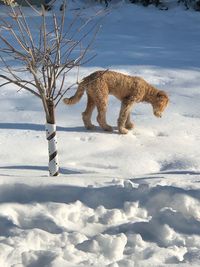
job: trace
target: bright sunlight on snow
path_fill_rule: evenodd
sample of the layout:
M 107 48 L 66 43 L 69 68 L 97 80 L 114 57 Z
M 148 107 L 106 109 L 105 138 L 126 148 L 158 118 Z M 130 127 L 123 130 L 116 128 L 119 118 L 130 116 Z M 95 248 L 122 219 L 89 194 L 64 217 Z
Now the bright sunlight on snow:
M 157 267 L 166 266 L 195 267 L 200 266 L 200 45 L 200 13 L 192 10 L 186 10 L 182 7 L 173 5 L 166 11 L 161 11 L 153 6 L 145 7 L 131 4 L 127 1 L 113 1 L 109 5 L 107 15 L 101 19 L 102 26 L 93 45 L 93 51 L 97 56 L 80 69 L 80 79 L 98 69 L 109 69 L 135 76 L 140 76 L 153 85 L 169 94 L 170 103 L 161 120 L 155 117 L 149 104 L 138 103 L 134 108 L 131 115 L 136 127 L 126 135 L 120 135 L 117 130 L 117 120 L 120 108 L 120 101 L 110 96 L 107 118 L 110 125 L 114 126 L 114 133 L 105 132 L 99 127 L 91 132 L 84 128 L 81 116 L 86 104 L 85 94 L 79 103 L 70 107 L 60 103 L 56 113 L 60 168 L 60 177 L 48 177 L 48 154 L 44 128 L 45 118 L 40 101 L 24 90 L 17 92 L 17 88 L 10 84 L 0 88 L 0 267 L 121 267 Z M 81 11 L 83 24 L 88 15 L 103 7 L 98 2 L 75 0 L 68 2 L 67 20 L 72 21 L 74 13 Z M 38 16 L 32 16 L 29 6 L 23 9 L 31 21 L 33 30 Z M 1 5 L 0 16 L 5 17 L 9 8 Z M 70 72 L 69 84 L 76 80 L 76 73 Z M 76 88 L 67 91 L 66 97 L 73 95 Z M 54 11 L 59 12 L 59 2 L 55 4 Z M 93 118 L 93 123 L 97 125 L 95 112 Z M 0 84 L 5 82 L 0 78 Z

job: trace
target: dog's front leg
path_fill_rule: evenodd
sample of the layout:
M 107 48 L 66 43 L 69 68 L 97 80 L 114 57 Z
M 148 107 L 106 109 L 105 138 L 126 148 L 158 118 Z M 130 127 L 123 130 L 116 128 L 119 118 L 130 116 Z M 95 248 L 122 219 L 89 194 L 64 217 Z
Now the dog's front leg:
M 121 134 L 126 134 L 128 133 L 128 129 L 126 129 L 127 123 L 131 123 L 131 126 L 130 128 L 133 128 L 133 124 L 130 121 L 130 111 L 133 105 L 134 101 L 131 97 L 130 98 L 126 98 L 122 100 L 121 109 L 119 114 L 118 123 L 118 129 Z M 130 127 L 127 127 L 128 128 Z
M 131 120 L 131 113 L 130 115 L 131 111 L 130 109 L 125 125 L 125 128 L 129 130 L 133 129 L 134 128 L 134 124 Z

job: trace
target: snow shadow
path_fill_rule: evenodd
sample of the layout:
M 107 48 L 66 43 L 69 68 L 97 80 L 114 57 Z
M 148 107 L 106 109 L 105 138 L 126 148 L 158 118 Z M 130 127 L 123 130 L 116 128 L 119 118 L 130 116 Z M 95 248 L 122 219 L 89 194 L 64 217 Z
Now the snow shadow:
M 167 171 L 162 171 L 158 173 L 152 173 L 156 175 L 158 174 L 159 175 L 164 174 L 162 175 L 166 174 L 170 174 L 183 175 L 200 175 L 200 171 L 196 171 L 184 170 L 171 170 Z
M 47 166 L 43 166 L 27 165 L 18 165 L 14 166 L 1 166 L 0 169 L 18 170 L 26 170 L 39 171 L 43 171 L 48 172 L 48 168 Z M 89 173 L 87 172 L 83 172 L 79 171 L 71 170 L 64 168 L 60 167 L 60 174 L 78 174 Z M 9 175 L 7 176 L 11 176 L 13 175 Z M 1 173 L 0 175 L 2 175 Z
M 45 129 L 45 125 L 41 124 L 27 123 L 0 123 L 0 129 L 4 129 L 13 130 L 11 129 L 19 130 L 23 130 L 40 131 L 44 131 Z M 88 132 L 85 128 L 80 126 L 81 127 L 67 127 L 57 126 L 57 131 L 72 132 Z
M 200 235 L 200 222 L 194 218 L 190 217 L 190 218 L 185 217 L 182 213 L 173 211 L 169 209 L 164 210 L 166 211 L 158 211 L 157 215 L 153 217 L 150 221 L 146 222 L 125 223 L 118 226 L 111 227 L 103 233 L 105 234 L 114 235 L 121 233 L 128 234 L 132 233 L 141 235 L 143 240 L 156 243 L 161 247 L 165 247 L 169 246 L 170 240 L 168 240 L 169 232 L 166 225 L 173 229 L 178 233 L 189 235 Z
M 0 123 L 0 129 L 9 130 L 21 130 L 40 131 L 44 131 L 45 129 L 45 125 L 41 124 L 27 123 Z M 104 130 L 98 126 L 96 126 L 94 130 L 88 130 L 84 127 L 82 126 L 70 127 L 56 126 L 57 131 L 64 132 L 100 132 L 104 132 Z M 117 130 L 117 127 L 113 127 L 114 130 Z M 112 132 L 112 134 L 115 134 L 115 132 Z
M 0 236 L 5 236 L 7 237 L 11 235 L 11 230 L 15 228 L 18 228 L 11 219 L 3 216 L 0 216 Z
M 45 126 L 40 124 L 26 123 L 0 123 L 0 129 L 4 129 L 13 130 L 11 129 L 20 130 L 29 130 L 40 131 L 44 131 L 45 127 Z
M 51 202 L 65 203 L 67 204 L 72 203 L 78 200 L 87 206 L 94 209 L 102 205 L 103 206 L 108 209 L 113 209 L 115 208 L 122 209 L 125 202 L 139 202 L 141 206 L 148 207 L 152 214 L 155 206 L 162 205 L 162 203 L 169 201 L 175 196 L 188 196 L 200 202 L 200 189 L 190 189 L 188 190 L 181 188 L 170 186 L 157 186 L 150 188 L 145 185 L 139 185 L 138 188 L 127 188 L 122 186 L 116 185 L 105 186 L 99 188 L 64 185 L 47 185 L 31 186 L 19 183 L 11 185 L 2 184 L 0 188 L 0 203 L 11 203 L 9 202 L 25 203 L 40 202 L 38 203 Z M 162 201 L 157 202 L 157 198 L 161 198 Z M 152 201 L 154 205 L 151 208 Z
M 22 130 L 37 131 L 41 131 L 41 132 L 45 131 L 45 125 L 41 124 L 27 123 L 0 123 L 0 129 L 9 130 Z M 70 127 L 56 126 L 57 131 L 64 132 L 80 132 L 84 133 L 93 132 L 104 132 L 103 129 L 97 126 L 96 126 L 94 130 L 88 130 L 84 127 L 82 126 Z M 113 127 L 115 131 L 118 128 L 114 127 Z M 115 134 L 117 132 L 112 132 L 112 134 Z

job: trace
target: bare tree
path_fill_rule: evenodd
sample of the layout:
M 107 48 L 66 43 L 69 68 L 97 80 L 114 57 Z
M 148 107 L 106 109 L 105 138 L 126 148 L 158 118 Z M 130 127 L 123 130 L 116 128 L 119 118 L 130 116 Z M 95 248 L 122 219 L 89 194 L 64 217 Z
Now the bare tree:
M 1 72 L 0 76 L 5 82 L 0 85 L 1 86 L 10 84 L 14 84 L 18 86 L 20 90 L 26 90 L 36 97 L 41 101 L 45 113 L 46 123 L 46 131 L 49 149 L 49 172 L 51 176 L 57 176 L 59 173 L 56 134 L 55 109 L 61 100 L 64 94 L 73 86 L 78 83 L 78 79 L 79 67 L 87 61 L 92 59 L 95 55 L 89 55 L 89 51 L 97 34 L 99 22 L 95 22 L 94 18 L 98 15 L 97 13 L 83 22 L 80 19 L 80 14 L 77 14 L 71 22 L 66 23 L 66 4 L 64 4 L 62 11 L 57 14 L 55 13 L 47 14 L 44 8 L 36 9 L 31 6 L 33 12 L 35 12 L 39 18 L 39 23 L 37 33 L 37 39 L 34 34 L 35 30 L 32 29 L 28 18 L 20 7 L 10 6 L 8 17 L 0 18 L 0 62 L 3 68 L 0 68 Z M 66 83 L 69 72 L 76 69 L 77 73 L 77 78 L 76 83 L 66 86 Z M 6 59 L 8 58 L 15 61 L 15 68 L 11 61 Z M 29 73 L 28 77 L 25 73 Z

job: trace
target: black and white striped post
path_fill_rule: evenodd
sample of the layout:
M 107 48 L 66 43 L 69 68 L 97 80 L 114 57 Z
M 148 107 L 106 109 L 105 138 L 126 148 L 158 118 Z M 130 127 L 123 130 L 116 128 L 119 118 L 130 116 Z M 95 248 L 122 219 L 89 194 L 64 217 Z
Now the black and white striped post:
M 56 128 L 54 112 L 54 105 L 53 101 L 49 100 L 47 103 L 48 105 L 49 113 L 49 117 L 47 121 L 45 126 L 46 130 L 46 137 L 48 141 L 49 160 L 49 175 L 52 176 L 58 176 L 59 174 L 59 167 L 58 158 L 57 145 Z

